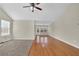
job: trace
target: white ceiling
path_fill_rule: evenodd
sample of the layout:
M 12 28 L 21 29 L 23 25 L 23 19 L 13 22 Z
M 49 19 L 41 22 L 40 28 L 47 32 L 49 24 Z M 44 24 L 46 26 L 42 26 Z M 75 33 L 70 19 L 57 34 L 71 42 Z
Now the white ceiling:
M 30 4 L 28 3 L 2 3 L 1 2 L 0 7 L 4 9 L 4 12 L 5 10 L 7 14 L 11 16 L 9 17 L 12 17 L 13 20 L 36 20 L 43 23 L 50 23 L 50 22 L 55 20 L 60 16 L 62 15 L 65 10 L 68 5 L 69 7 L 69 4 L 65 3 L 42 3 L 38 5 L 39 7 L 43 9 L 42 11 L 36 10 L 34 11 L 36 12 L 31 12 L 31 9 L 29 8 L 22 8 L 25 4 L 27 6 Z

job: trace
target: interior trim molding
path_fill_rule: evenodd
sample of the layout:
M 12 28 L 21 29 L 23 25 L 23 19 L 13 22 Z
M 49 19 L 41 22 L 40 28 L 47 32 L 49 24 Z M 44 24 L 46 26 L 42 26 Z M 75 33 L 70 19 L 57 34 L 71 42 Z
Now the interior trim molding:
M 48 35 L 55 38 L 56 38 L 56 39 L 61 41 L 67 44 L 79 49 L 79 46 L 76 45 L 68 42 L 64 40 L 62 40 L 62 38 L 57 37 L 53 35 Z
M 14 40 L 34 40 L 34 38 L 14 38 Z

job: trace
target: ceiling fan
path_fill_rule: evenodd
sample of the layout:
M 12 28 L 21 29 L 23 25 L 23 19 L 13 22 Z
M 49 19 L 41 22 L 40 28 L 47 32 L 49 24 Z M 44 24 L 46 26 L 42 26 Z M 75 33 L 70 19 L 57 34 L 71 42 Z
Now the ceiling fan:
M 23 8 L 25 8 L 30 7 L 32 10 L 33 13 L 35 9 L 37 9 L 41 11 L 43 9 L 36 6 L 37 5 L 41 4 L 39 3 L 30 3 L 30 6 L 23 6 Z

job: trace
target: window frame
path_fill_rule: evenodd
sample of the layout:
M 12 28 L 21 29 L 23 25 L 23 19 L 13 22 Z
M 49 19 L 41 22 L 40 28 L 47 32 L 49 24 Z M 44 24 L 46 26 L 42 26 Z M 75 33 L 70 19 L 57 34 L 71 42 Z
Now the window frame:
M 7 35 L 10 35 L 10 21 L 7 20 L 4 20 L 2 19 L 0 22 L 1 24 L 0 28 L 1 28 L 1 33 L 0 34 L 1 34 L 1 36 L 7 36 Z M 6 24 L 8 24 L 8 25 L 6 25 L 7 26 L 7 33 L 4 33 L 2 32 L 3 30 L 2 30 L 2 21 L 7 23 Z M 4 26 L 6 26 L 4 25 Z M 5 27 L 4 28 L 5 28 Z

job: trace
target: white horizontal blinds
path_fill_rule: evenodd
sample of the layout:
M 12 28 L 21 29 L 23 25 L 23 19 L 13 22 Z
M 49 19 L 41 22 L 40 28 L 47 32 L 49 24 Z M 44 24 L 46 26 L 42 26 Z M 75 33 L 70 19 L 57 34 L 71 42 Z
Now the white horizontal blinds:
M 46 25 L 36 25 L 36 35 L 47 35 L 48 33 L 48 26 Z
M 8 35 L 10 34 L 10 22 L 5 20 L 1 20 L 1 36 Z

